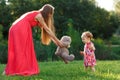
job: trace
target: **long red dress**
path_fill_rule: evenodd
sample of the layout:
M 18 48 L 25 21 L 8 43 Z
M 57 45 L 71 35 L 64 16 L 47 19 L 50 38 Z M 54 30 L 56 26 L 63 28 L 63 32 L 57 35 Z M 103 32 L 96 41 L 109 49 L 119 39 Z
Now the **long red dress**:
M 35 20 L 35 16 L 40 12 L 36 11 L 32 11 L 30 12 L 29 12 L 23 15 L 13 23 L 9 30 L 8 45 L 8 60 L 5 70 L 5 74 L 8 75 L 24 75 L 22 76 L 37 74 L 39 73 L 39 69 L 35 54 L 33 41 L 32 36 L 32 27 L 37 25 L 39 23 Z

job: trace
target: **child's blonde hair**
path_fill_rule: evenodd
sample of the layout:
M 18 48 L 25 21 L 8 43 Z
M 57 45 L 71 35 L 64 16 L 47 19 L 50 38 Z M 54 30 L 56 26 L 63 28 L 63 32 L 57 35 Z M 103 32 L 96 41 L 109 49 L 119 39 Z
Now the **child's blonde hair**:
M 86 37 L 91 39 L 92 41 L 93 39 L 93 35 L 90 31 L 86 31 L 82 33 L 81 38 Z

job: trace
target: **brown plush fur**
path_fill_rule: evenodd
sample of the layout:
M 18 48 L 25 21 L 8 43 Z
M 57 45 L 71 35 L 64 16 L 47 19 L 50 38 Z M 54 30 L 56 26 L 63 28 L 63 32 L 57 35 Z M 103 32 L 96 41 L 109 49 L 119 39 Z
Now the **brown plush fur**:
M 62 58 L 63 60 L 66 64 L 70 61 L 73 61 L 75 57 L 73 54 L 70 54 L 69 56 L 69 52 L 68 48 L 70 47 L 71 41 L 71 37 L 69 36 L 63 36 L 60 41 L 62 42 L 65 47 L 62 47 L 62 48 L 58 46 L 56 51 L 55 54 L 56 55 Z

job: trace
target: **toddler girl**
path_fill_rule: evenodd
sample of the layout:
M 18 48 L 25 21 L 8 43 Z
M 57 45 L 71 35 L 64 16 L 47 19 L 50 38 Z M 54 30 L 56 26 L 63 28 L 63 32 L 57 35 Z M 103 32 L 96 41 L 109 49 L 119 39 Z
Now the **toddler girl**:
M 94 66 L 96 65 L 96 61 L 95 54 L 94 53 L 95 49 L 94 45 L 91 41 L 93 37 L 92 33 L 88 31 L 84 32 L 83 32 L 81 36 L 83 44 L 84 43 L 85 43 L 84 47 L 84 51 L 79 51 L 81 52 L 79 53 L 84 55 L 84 66 L 86 70 L 88 68 L 89 66 L 92 71 L 96 71 L 95 70 Z

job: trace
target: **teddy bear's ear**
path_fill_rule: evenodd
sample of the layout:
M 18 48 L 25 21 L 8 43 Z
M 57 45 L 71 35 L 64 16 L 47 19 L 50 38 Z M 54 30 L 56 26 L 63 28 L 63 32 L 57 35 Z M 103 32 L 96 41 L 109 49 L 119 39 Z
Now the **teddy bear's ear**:
M 64 36 L 60 39 L 62 40 L 60 41 L 67 42 L 71 43 L 71 37 L 69 36 Z

